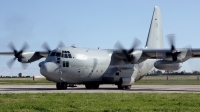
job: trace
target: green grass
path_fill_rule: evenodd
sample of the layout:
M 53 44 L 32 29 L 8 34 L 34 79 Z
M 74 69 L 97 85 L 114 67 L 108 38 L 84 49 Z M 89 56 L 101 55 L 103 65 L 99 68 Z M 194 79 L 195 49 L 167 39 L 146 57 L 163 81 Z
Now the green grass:
M 139 85 L 200 85 L 200 81 L 199 79 L 198 81 L 198 76 L 200 80 L 200 77 L 200 76 L 194 75 L 188 75 L 182 76 L 184 75 L 180 76 L 182 75 L 171 75 L 167 76 L 163 75 L 164 76 L 146 76 L 144 77 L 139 81 L 134 84 Z M 168 76 L 168 80 L 167 78 Z
M 122 112 L 133 111 L 133 112 L 138 111 L 143 111 L 147 112 L 152 111 L 199 111 L 200 107 L 200 94 L 186 93 L 183 94 L 173 93 L 168 94 L 152 93 L 99 93 L 89 94 L 91 93 L 51 93 L 53 94 L 46 93 L 32 94 L 26 93 L 21 94 L 0 94 L 0 111 L 21 111 L 39 111 L 54 112 L 77 111 L 87 111 L 114 112 L 118 111 Z

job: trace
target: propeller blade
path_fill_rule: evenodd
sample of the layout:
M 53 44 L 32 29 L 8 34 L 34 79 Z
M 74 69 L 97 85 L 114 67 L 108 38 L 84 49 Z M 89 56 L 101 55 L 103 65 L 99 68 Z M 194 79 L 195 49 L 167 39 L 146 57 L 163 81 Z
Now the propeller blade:
M 175 50 L 175 34 L 169 34 L 168 36 L 167 34 L 168 41 L 171 47 L 171 51 Z
M 126 53 L 129 54 L 130 54 L 137 48 L 141 45 L 141 41 L 137 38 L 134 38 L 134 39 L 131 49 Z
M 65 44 L 61 41 L 60 41 L 57 47 L 58 48 L 65 47 Z
M 25 41 L 20 51 L 18 52 L 22 52 L 29 48 L 29 44 Z
M 11 69 L 14 63 L 17 58 L 15 56 L 14 58 L 8 61 L 7 64 L 8 68 L 10 68 Z
M 51 50 L 47 42 L 45 42 L 42 44 L 42 48 L 47 51 L 50 52 L 51 52 Z
M 117 41 L 114 46 L 114 48 L 121 50 L 125 49 L 124 48 L 120 41 Z
M 7 45 L 8 48 L 12 50 L 15 55 L 18 51 L 17 51 L 15 46 L 14 45 L 12 41 Z
M 28 63 L 21 63 L 22 67 L 24 70 L 28 67 Z

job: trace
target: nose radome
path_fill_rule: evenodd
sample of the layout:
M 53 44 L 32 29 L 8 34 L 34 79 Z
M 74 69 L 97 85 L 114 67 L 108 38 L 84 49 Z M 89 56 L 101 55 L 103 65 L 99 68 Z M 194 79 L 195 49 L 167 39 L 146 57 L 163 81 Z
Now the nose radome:
M 40 73 L 44 76 L 46 77 L 48 73 L 47 70 L 47 68 L 44 64 L 44 62 L 40 67 Z
M 58 65 L 53 62 L 44 62 L 41 66 L 40 68 L 40 72 L 43 76 L 48 77 L 52 74 L 56 73 L 56 69 L 60 68 L 59 67 Z

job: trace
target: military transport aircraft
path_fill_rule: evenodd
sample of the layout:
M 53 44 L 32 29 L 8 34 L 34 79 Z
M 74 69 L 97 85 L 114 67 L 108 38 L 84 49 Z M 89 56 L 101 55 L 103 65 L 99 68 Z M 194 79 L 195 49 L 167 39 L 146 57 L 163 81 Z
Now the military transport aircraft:
M 171 49 L 163 49 L 163 39 L 162 28 L 161 15 L 159 7 L 155 6 L 151 22 L 147 40 L 145 47 L 141 49 L 137 48 L 140 42 L 138 39 L 135 39 L 131 48 L 132 49 L 124 49 L 118 41 L 115 45 L 115 49 L 95 49 L 79 48 L 74 46 L 66 47 L 61 44 L 56 49 L 52 50 L 49 48 L 47 43 L 44 43 L 43 46 L 47 51 L 25 52 L 28 47 L 28 43 L 25 43 L 20 51 L 17 51 L 12 43 L 8 44 L 9 48 L 13 50 L 13 52 L 0 52 L 0 55 L 14 55 L 14 58 L 7 63 L 10 68 L 16 59 L 23 64 L 24 68 L 26 67 L 26 64 L 36 61 L 42 58 L 46 58 L 46 60 L 39 63 L 40 71 L 43 76 L 48 80 L 56 83 L 56 88 L 59 90 L 67 89 L 69 84 L 85 84 L 86 89 L 98 89 L 100 84 L 116 84 L 118 87 L 118 89 L 130 89 L 134 82 L 138 81 L 154 67 L 161 70 L 177 70 L 181 67 L 181 63 L 191 58 L 196 57 L 200 57 L 200 49 L 183 48 L 179 49 L 175 48 L 173 39 L 175 35 L 168 35 L 168 38 L 171 45 Z

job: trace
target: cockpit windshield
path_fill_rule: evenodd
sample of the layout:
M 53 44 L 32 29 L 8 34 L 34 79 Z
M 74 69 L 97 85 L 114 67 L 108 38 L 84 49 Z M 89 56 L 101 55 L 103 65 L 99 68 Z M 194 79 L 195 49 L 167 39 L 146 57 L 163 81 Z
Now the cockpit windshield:
M 72 58 L 72 56 L 70 52 L 68 51 L 62 51 L 62 57 L 65 58 Z
M 56 55 L 58 57 L 62 56 L 60 55 L 62 54 L 57 52 Z
M 52 52 L 51 53 L 49 56 L 53 56 L 65 58 L 72 58 L 72 56 L 70 52 L 68 51 L 62 51 L 62 53 L 58 52 L 54 52 L 56 51 Z
M 56 52 L 52 52 L 50 56 L 55 56 Z
M 61 53 L 59 52 L 53 52 L 49 55 L 52 56 L 54 56 L 61 57 Z

